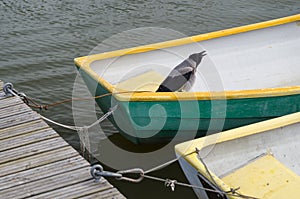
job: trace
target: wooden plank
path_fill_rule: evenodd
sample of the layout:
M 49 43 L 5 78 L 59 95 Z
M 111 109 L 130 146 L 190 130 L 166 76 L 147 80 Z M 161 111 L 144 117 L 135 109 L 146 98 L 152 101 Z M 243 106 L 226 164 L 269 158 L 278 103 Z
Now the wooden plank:
M 2 190 L 1 189 L 0 194 L 2 198 L 24 198 L 37 195 L 43 193 L 61 188 L 72 185 L 74 185 L 81 182 L 87 181 L 92 179 L 89 173 L 89 167 L 84 167 L 86 168 L 82 168 L 61 174 L 53 176 L 39 180 L 30 182 L 22 185 L 21 186 L 17 186 L 7 189 Z M 70 189 L 69 191 L 74 191 Z
M 21 158 L 27 157 L 32 155 L 37 154 L 55 149 L 60 148 L 64 146 L 68 146 L 68 145 L 61 137 L 58 137 L 42 141 L 28 145 L 22 146 L 23 147 L 16 148 L 9 150 L 0 153 L 0 164 L 2 164 L 6 162 L 17 160 Z
M 101 193 L 101 195 L 99 192 L 95 194 L 94 194 L 92 198 L 95 198 L 99 196 L 100 197 L 104 199 L 106 198 L 109 199 L 123 199 L 127 198 L 125 197 L 115 188 L 114 188 L 110 190 L 106 190 L 106 191 Z
M 7 127 L 9 128 L 0 129 L 0 140 L 5 139 L 12 137 L 17 136 L 39 130 L 47 128 L 49 128 L 49 126 L 42 120 L 36 120 L 27 123 L 21 124 L 15 126 Z
M 115 188 L 111 188 L 113 189 L 110 189 L 99 192 L 94 193 L 86 196 L 80 197 L 78 198 L 83 199 L 92 199 L 96 198 L 107 199 L 105 198 L 110 199 L 122 199 L 126 198 Z
M 20 104 L 25 103 L 18 97 L 6 97 L 4 98 L 0 98 L 0 110 L 7 107 L 17 105 L 15 104 Z
M 20 97 L 12 96 L 5 96 L 4 98 L 0 98 L 0 105 L 1 109 L 6 107 L 6 104 L 10 104 L 10 106 L 14 104 L 23 104 L 25 105 L 23 101 Z
M 29 107 L 21 103 L 22 104 L 17 104 L 13 106 L 10 106 L 0 109 L 0 119 L 19 114 L 26 112 L 32 111 Z
M 35 112 L 28 112 L 17 115 L 5 118 L 0 120 L 0 129 L 2 129 L 17 125 L 29 122 L 40 119 L 40 116 Z
M 5 93 L 1 91 L 0 92 L 0 100 L 4 98 L 5 98 Z M 0 88 L 1 88 L 1 87 L 0 86 Z
M 80 156 L 79 153 L 70 146 L 67 146 L 59 148 L 53 150 L 23 158 L 18 159 L 13 161 L 2 164 L 0 164 L 0 177 L 8 175 L 37 167 L 52 163 L 58 161 L 71 158 L 73 157 Z
M 2 177 L 0 177 L 0 190 L 1 190 L 28 183 L 32 181 L 34 181 L 46 178 L 51 176 L 56 175 L 70 171 L 85 167 L 89 167 L 89 165 L 81 156 L 77 156 L 75 157 L 74 157 L 63 160 L 45 165 L 31 169 L 9 175 Z
M 32 197 L 32 199 L 36 199 L 41 198 L 46 199 L 59 198 L 68 199 L 75 198 L 79 198 L 88 195 L 101 192 L 108 190 L 113 189 L 113 186 L 108 183 L 107 180 L 103 179 L 101 181 L 97 183 L 92 180 L 90 180 L 82 182 L 66 187 L 65 187 L 58 189 L 45 193 Z
M 100 183 L 95 183 L 89 173 L 90 167 L 88 162 L 53 130 L 41 119 L 40 115 L 33 111 L 18 97 L 3 97 L 4 93 L 0 89 L 0 194 L 1 198 L 25 198 L 29 197 L 40 198 L 77 198 L 89 196 L 99 196 L 102 198 L 125 198 L 103 178 Z M 2 87 L 2 83 L 0 79 L 0 88 Z
M 18 136 L 9 138 L 8 139 L 0 140 L 0 152 L 3 151 L 23 146 L 41 141 L 56 137 L 60 137 L 59 136 L 53 129 L 49 128 L 48 129 L 44 129 L 23 135 Z

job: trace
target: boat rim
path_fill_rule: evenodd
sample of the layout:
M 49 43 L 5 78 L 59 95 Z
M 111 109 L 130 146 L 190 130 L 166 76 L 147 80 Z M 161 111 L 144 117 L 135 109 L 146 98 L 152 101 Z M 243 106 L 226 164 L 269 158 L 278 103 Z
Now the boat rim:
M 290 16 L 271 20 L 227 29 L 197 35 L 189 37 L 157 43 L 135 47 L 96 54 L 80 57 L 74 59 L 75 65 L 86 73 L 102 86 L 110 93 L 114 94 L 117 99 L 121 101 L 166 101 L 189 100 L 213 100 L 250 98 L 273 97 L 300 94 L 300 86 L 294 86 L 246 90 L 234 90 L 215 92 L 157 92 L 147 91 L 143 92 L 139 91 L 129 91 L 125 92 L 119 89 L 101 77 L 94 71 L 91 69 L 90 64 L 97 60 L 101 60 L 125 55 L 136 54 L 170 47 L 183 45 L 212 39 L 227 36 L 275 26 L 293 22 L 300 21 L 300 14 Z

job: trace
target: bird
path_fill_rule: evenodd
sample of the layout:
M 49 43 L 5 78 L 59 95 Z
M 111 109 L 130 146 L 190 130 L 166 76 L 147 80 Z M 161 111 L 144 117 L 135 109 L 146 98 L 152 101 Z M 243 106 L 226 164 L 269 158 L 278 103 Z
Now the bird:
M 197 67 L 200 63 L 202 59 L 205 55 L 206 51 L 201 51 L 203 52 L 191 54 L 187 59 L 186 59 L 174 68 L 159 86 L 156 92 L 168 92 L 185 91 L 189 91 L 194 83 L 195 81 Z

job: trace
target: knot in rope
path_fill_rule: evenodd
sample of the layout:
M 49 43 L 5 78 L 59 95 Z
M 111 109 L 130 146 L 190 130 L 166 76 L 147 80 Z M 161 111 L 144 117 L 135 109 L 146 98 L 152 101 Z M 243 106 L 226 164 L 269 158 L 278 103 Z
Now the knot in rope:
M 173 192 L 175 189 L 175 185 L 177 182 L 177 180 L 166 179 L 165 184 L 166 187 L 170 187 Z
M 241 188 L 239 187 L 235 188 L 230 188 L 230 190 L 225 193 L 228 193 L 237 194 L 237 192 L 235 192 Z

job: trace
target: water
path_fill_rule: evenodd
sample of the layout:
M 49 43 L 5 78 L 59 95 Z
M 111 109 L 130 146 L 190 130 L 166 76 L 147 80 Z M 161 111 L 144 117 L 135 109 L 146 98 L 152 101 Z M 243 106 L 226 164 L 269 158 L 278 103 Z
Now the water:
M 276 0 L 270 1 L 254 0 L 250 1 L 246 0 L 217 0 L 167 1 L 148 1 L 130 0 L 122 1 L 70 0 L 66 1 L 54 0 L 38 0 L 34 1 L 22 0 L 17 1 L 11 0 L 1 0 L 0 5 L 0 79 L 6 82 L 12 82 L 17 89 L 37 99 L 43 103 L 50 103 L 71 97 L 74 81 L 77 74 L 73 62 L 73 58 L 89 54 L 92 49 L 104 40 L 119 32 L 142 27 L 159 27 L 172 29 L 187 35 L 191 35 L 258 22 L 300 13 L 300 0 Z M 175 193 L 166 189 L 162 183 L 146 180 L 137 185 L 124 182 L 112 181 L 127 198 L 170 198 L 194 198 L 194 194 L 190 189 L 177 187 Z M 71 104 L 65 104 L 42 112 L 43 115 L 66 124 L 73 124 Z M 180 181 L 186 181 L 177 163 L 153 174 L 161 177 L 174 178 Z M 78 136 L 73 132 L 53 126 L 72 146 L 79 150 L 79 143 Z M 117 143 L 134 150 L 141 150 L 141 147 L 132 146 L 116 134 L 111 137 Z M 117 132 L 107 121 L 104 125 L 106 130 L 112 133 Z M 106 47 L 108 49 L 119 49 L 119 45 Z M 122 47 L 136 44 L 123 44 Z M 164 40 L 164 36 L 155 39 Z

